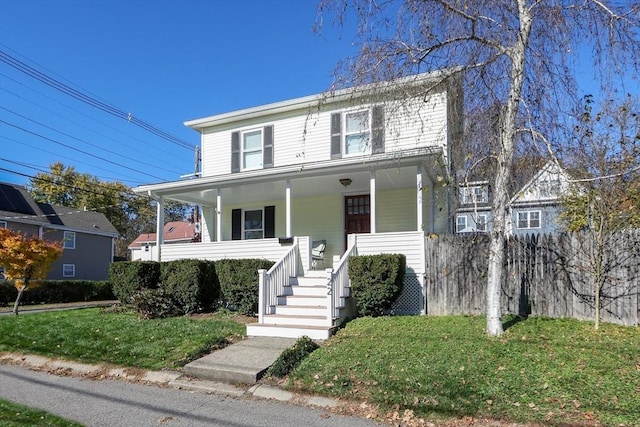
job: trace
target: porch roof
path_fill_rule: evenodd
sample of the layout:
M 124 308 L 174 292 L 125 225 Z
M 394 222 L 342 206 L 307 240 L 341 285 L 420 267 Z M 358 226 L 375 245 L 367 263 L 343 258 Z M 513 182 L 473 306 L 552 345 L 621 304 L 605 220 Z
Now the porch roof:
M 381 189 L 411 187 L 416 185 L 416 165 L 423 165 L 424 175 L 433 182 L 448 178 L 442 147 L 433 146 L 418 149 L 300 164 L 221 175 L 212 176 L 138 186 L 133 191 L 137 193 L 189 203 L 205 205 L 215 205 L 217 190 L 221 190 L 227 204 L 264 200 L 279 199 L 283 197 L 284 185 L 287 180 L 291 181 L 293 195 L 300 197 L 342 192 L 346 189 L 339 183 L 338 178 L 350 178 L 353 182 L 346 191 L 368 191 L 370 171 L 388 171 L 383 177 L 378 172 L 376 188 Z

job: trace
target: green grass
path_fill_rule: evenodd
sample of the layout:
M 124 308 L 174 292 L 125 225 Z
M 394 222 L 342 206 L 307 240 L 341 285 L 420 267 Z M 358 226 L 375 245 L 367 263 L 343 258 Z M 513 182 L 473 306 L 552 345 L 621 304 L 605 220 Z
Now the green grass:
M 592 425 L 599 422 L 605 425 L 639 426 L 640 420 L 640 329 L 605 324 L 596 332 L 592 323 L 572 320 L 529 319 L 516 323 L 500 338 L 490 338 L 485 335 L 485 319 L 481 317 L 423 317 L 406 317 L 361 318 L 351 322 L 333 338 L 303 361 L 289 378 L 288 387 L 302 391 L 367 401 L 384 409 L 394 408 L 411 409 L 420 417 L 435 419 L 468 416 L 539 422 L 549 425 Z
M 227 345 L 229 337 L 245 335 L 245 327 L 228 316 L 217 314 L 210 317 L 198 318 L 183 317 L 149 320 L 140 320 L 133 313 L 107 313 L 98 308 L 0 317 L 0 351 L 18 352 L 56 357 L 91 363 L 102 363 L 150 369 L 178 368 L 218 347 Z
M 30 427 L 51 427 L 81 427 L 81 424 L 69 421 L 58 417 L 43 411 L 16 404 L 5 400 L 0 399 L 0 425 L 8 427 L 17 427 L 21 426 Z

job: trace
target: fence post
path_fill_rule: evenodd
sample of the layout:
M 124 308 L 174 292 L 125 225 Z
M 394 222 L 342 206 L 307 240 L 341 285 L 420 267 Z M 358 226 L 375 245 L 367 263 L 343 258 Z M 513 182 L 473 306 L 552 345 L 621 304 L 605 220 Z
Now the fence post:
M 266 285 L 266 274 L 267 270 L 263 269 L 258 269 L 259 287 L 259 292 L 258 315 L 258 323 L 263 325 L 263 321 L 267 299 L 266 290 L 267 286 Z

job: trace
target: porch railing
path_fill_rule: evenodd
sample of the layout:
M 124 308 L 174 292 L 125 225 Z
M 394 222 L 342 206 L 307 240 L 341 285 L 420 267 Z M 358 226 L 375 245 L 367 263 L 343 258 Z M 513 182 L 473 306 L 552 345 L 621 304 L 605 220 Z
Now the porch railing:
M 348 267 L 348 261 L 349 257 L 356 254 L 356 243 L 355 239 L 349 243 L 348 248 L 337 263 L 330 269 L 326 269 L 327 277 L 327 306 L 328 312 L 327 320 L 329 328 L 334 326 L 334 319 L 340 319 L 340 308 L 346 299 L 349 286 Z
M 264 319 L 264 314 L 274 314 L 270 311 L 277 305 L 277 297 L 284 294 L 284 288 L 289 282 L 290 277 L 297 277 L 298 259 L 299 254 L 297 239 L 294 239 L 294 243 L 288 252 L 267 271 L 263 269 L 258 270 L 259 282 L 259 300 L 258 311 L 259 323 L 262 324 Z

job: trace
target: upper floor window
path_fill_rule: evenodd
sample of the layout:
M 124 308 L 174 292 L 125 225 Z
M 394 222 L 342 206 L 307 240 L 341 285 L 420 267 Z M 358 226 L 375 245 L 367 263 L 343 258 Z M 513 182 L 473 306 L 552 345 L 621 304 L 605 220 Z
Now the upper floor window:
M 66 249 L 75 249 L 76 243 L 76 233 L 74 232 L 68 231 L 64 231 L 63 244 L 63 248 Z
M 538 210 L 534 210 L 532 211 L 526 211 L 518 212 L 518 216 L 517 229 L 524 229 L 541 228 L 541 212 Z
M 265 127 L 232 132 L 231 156 L 232 160 L 231 171 L 236 172 L 273 167 L 273 126 L 265 126 Z
M 486 232 L 487 230 L 487 215 L 483 214 L 478 214 L 476 220 L 476 231 L 481 232 Z
M 384 139 L 384 107 L 381 105 L 377 105 L 370 108 L 351 111 L 333 113 L 331 116 L 331 158 L 337 158 L 371 153 L 376 154 L 385 152 Z
M 7 228 L 7 222 L 5 221 L 0 221 L 0 228 Z
M 465 204 L 488 203 L 488 192 L 485 186 L 464 186 L 459 189 L 460 204 Z

